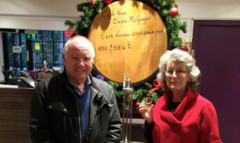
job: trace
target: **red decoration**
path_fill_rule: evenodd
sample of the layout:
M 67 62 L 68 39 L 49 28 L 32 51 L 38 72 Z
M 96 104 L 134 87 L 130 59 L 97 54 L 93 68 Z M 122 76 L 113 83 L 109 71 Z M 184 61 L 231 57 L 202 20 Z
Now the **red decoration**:
M 108 5 L 109 4 L 113 1 L 111 0 L 103 0 L 104 3 Z
M 163 87 L 164 86 L 163 83 L 159 82 L 156 78 L 153 82 L 154 88 L 151 89 L 147 92 L 151 93 L 158 89 Z
M 92 4 L 94 4 L 95 6 L 96 2 L 95 0 L 94 0 L 92 0 Z
M 172 7 L 171 9 L 170 7 L 169 14 L 171 17 L 174 17 L 178 15 L 178 9 L 176 7 Z
M 135 107 L 138 111 L 139 107 L 140 104 L 138 100 L 135 104 Z
M 182 45 L 179 49 L 184 51 L 188 51 L 188 49 L 186 45 Z
M 74 34 L 75 34 L 72 28 L 68 28 L 66 32 L 64 34 L 65 38 L 69 38 L 70 37 Z

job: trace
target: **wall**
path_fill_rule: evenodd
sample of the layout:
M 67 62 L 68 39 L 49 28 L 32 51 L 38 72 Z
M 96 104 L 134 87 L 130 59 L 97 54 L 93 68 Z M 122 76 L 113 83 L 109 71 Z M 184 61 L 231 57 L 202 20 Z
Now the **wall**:
M 5 28 L 28 29 L 53 30 L 66 30 L 66 26 L 64 25 L 64 21 L 68 19 L 77 20 L 80 14 L 77 10 L 76 5 L 84 0 L 40 0 L 42 1 L 34 0 L 0 0 L 0 28 Z M 188 31 L 192 32 L 192 24 L 193 19 L 240 19 L 240 0 L 200 0 L 178 0 L 177 3 L 179 7 L 179 12 L 181 15 L 182 20 L 187 21 L 188 25 Z
M 81 1 L 75 0 L 40 0 L 42 1 L 34 0 L 0 0 L 1 5 L 0 6 L 0 28 L 5 28 L 24 29 L 28 29 L 51 30 L 65 30 L 66 26 L 64 25 L 64 21 L 68 19 L 77 19 L 80 13 L 77 12 L 77 10 L 76 5 Z
M 83 1 L 83 0 L 28 0 L 0 0 L 0 28 L 28 29 L 43 30 L 66 30 L 67 28 L 64 24 L 64 20 L 78 20 L 78 18 L 81 13 L 78 12 L 76 6 L 79 3 Z M 200 0 L 178 0 L 177 3 L 179 7 L 179 11 L 182 20 L 187 22 L 188 26 L 187 28 L 188 34 L 192 35 L 193 27 L 193 19 L 223 19 L 227 20 L 229 19 L 240 20 L 240 0 Z M 0 57 L 2 57 L 2 47 L 0 44 Z M 181 32 L 180 35 L 182 37 L 186 35 Z M 0 63 L 3 63 L 2 58 L 0 58 Z
M 183 0 L 178 2 L 180 9 L 179 8 L 181 15 L 185 18 L 204 19 L 240 19 L 240 14 L 239 16 L 240 8 L 240 1 L 238 0 L 200 0 L 202 1 L 196 0 Z
M 240 1 L 238 0 L 178 0 L 177 3 L 179 7 L 179 13 L 181 14 L 181 18 L 182 20 L 187 22 L 188 28 L 187 27 L 188 33 L 186 34 L 192 34 L 193 30 L 193 24 L 194 20 L 198 19 L 219 20 L 240 20 L 240 14 L 239 16 L 240 10 Z M 180 35 L 182 37 L 185 35 L 181 32 Z

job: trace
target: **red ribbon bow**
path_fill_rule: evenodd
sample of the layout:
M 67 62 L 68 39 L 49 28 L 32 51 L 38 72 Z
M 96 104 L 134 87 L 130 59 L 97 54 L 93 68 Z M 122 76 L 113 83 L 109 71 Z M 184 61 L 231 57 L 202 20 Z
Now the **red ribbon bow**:
M 163 83 L 159 82 L 156 78 L 153 82 L 154 88 L 151 89 L 147 92 L 151 93 L 158 89 L 163 87 Z
M 70 37 L 75 34 L 72 28 L 68 28 L 66 32 L 65 31 L 64 35 L 66 39 Z

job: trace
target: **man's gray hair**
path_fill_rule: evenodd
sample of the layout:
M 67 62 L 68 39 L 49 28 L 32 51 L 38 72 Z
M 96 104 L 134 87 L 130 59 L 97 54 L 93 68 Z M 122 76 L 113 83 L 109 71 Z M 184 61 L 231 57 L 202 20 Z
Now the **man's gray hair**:
M 92 62 L 94 57 L 95 57 L 95 53 L 94 48 L 92 44 L 86 37 L 80 36 L 75 36 L 73 37 L 67 41 L 67 43 L 65 45 L 63 52 L 64 55 L 67 56 L 66 54 L 68 49 L 69 45 L 74 42 L 78 43 L 78 47 L 82 48 L 80 49 L 85 49 L 89 50 L 92 56 L 92 60 L 91 58 Z
M 184 51 L 177 49 L 172 49 L 174 50 L 168 51 L 161 56 L 160 61 L 159 68 L 159 72 L 157 75 L 157 79 L 161 82 L 165 84 L 165 75 L 166 69 L 168 62 L 172 61 L 174 62 L 181 63 L 185 63 L 186 66 L 190 77 L 190 81 L 189 84 L 193 89 L 198 90 L 200 85 L 200 74 L 201 74 L 199 69 L 196 65 L 195 60 L 190 54 L 185 51 Z

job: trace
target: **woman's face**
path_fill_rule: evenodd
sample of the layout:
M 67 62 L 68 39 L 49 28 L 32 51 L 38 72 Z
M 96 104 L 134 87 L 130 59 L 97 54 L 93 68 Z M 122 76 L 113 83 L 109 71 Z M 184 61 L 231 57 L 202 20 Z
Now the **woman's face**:
M 166 71 L 165 74 L 167 87 L 174 92 L 179 91 L 185 91 L 186 87 L 188 81 L 190 81 L 189 74 L 186 67 L 185 63 L 179 62 L 181 63 L 171 61 L 167 63 Z

